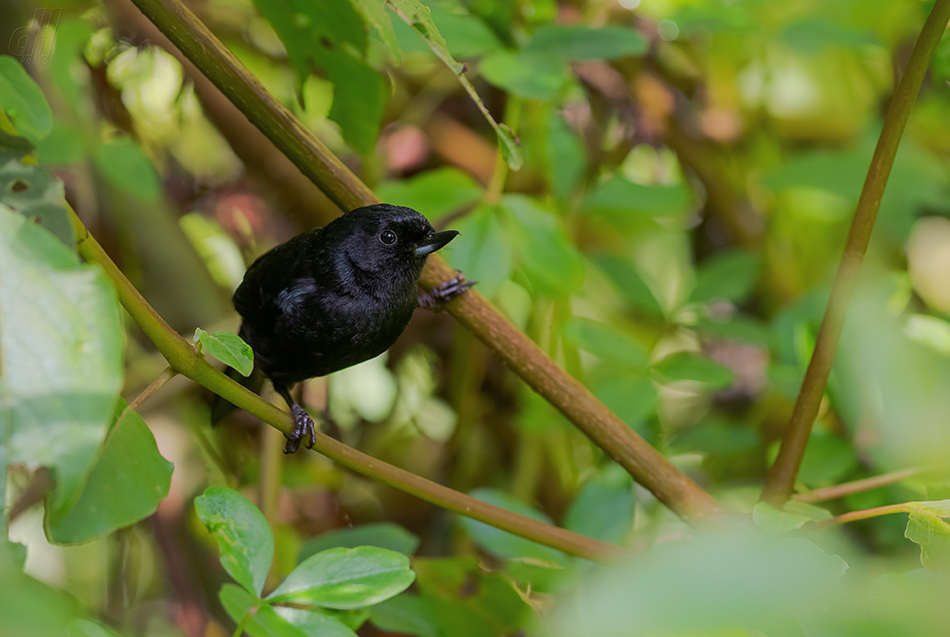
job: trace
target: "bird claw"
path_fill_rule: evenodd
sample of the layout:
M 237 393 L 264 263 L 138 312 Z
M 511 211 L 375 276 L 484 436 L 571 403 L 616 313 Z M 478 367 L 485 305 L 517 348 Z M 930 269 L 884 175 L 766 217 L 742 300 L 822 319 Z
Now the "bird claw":
M 476 281 L 468 281 L 460 271 L 458 276 L 451 280 L 443 283 L 426 293 L 419 295 L 418 300 L 418 306 L 435 311 L 441 311 L 442 305 L 462 294 L 477 283 Z
M 307 412 L 299 405 L 294 403 L 291 410 L 295 425 L 291 436 L 287 436 L 287 442 L 284 451 L 285 454 L 292 454 L 296 452 L 301 442 L 305 437 L 309 438 L 307 448 L 311 450 L 316 441 L 315 426 L 314 422 Z

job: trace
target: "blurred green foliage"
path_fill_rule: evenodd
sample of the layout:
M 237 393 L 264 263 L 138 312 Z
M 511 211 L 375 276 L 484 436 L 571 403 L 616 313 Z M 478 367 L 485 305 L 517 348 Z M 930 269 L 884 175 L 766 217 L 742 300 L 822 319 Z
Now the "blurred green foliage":
M 836 267 L 891 93 L 932 2 L 868 0 L 774 2 L 481 0 L 290 2 L 215 0 L 190 6 L 261 82 L 387 202 L 416 207 L 437 226 L 462 231 L 443 255 L 560 365 L 703 487 L 754 525 L 712 536 L 688 528 L 445 315 L 420 314 L 388 355 L 304 385 L 304 403 L 333 414 L 344 443 L 509 510 L 638 551 L 632 563 L 600 567 L 468 519 L 455 517 L 305 453 L 283 460 L 254 419 L 239 413 L 221 428 L 209 430 L 206 397 L 179 377 L 133 413 L 119 414 L 167 365 L 119 306 L 107 277 L 75 256 L 66 200 L 162 316 L 219 360 L 251 369 L 227 301 L 246 263 L 276 244 L 339 213 L 189 66 L 183 66 L 131 4 L 76 2 L 0 9 L 0 24 L 16 24 L 0 60 L 0 439 L 10 540 L 0 550 L 0 635 L 220 635 L 242 623 L 250 635 L 572 635 L 943 635 L 947 624 L 950 415 L 950 37 L 941 42 L 897 156 L 840 349 L 798 478 L 799 494 L 911 467 L 928 470 L 834 499 L 776 509 L 756 501 L 807 367 Z M 899 504 L 898 513 L 815 531 L 830 516 Z

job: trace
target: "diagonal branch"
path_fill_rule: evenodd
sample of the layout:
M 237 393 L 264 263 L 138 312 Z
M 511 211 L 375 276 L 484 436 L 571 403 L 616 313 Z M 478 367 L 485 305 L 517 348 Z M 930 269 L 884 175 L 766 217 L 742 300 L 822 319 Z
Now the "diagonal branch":
M 905 127 L 937 45 L 940 41 L 950 19 L 950 0 L 936 0 L 915 44 L 903 74 L 893 95 L 858 203 L 809 365 L 778 455 L 768 475 L 761 499 L 780 508 L 791 495 L 832 366 L 850 299 L 854 291 L 860 266 L 866 252 L 885 188 Z
M 601 561 L 617 558 L 629 552 L 622 547 L 597 540 L 529 518 L 483 502 L 371 457 L 321 433 L 317 433 L 313 449 L 343 466 L 453 512 L 479 521 L 569 554 Z M 161 318 L 119 269 L 84 226 L 73 210 L 69 208 L 80 254 L 87 262 L 99 264 L 116 286 L 120 302 L 170 364 L 170 368 L 200 384 L 286 434 L 292 433 L 293 425 L 291 416 L 235 382 L 197 355 L 193 347 Z
M 695 524 L 713 518 L 723 510 L 717 502 L 614 414 L 579 382 L 561 370 L 547 354 L 520 332 L 480 294 L 471 291 L 449 304 L 447 309 L 461 323 L 467 327 L 537 392 L 543 396 L 662 502 L 688 521 Z M 211 81 L 309 178 L 323 190 L 341 209 L 348 210 L 379 201 L 372 191 L 284 107 L 260 83 L 214 35 L 178 0 L 133 0 L 137 6 L 180 50 Z M 442 258 L 436 256 L 430 258 L 421 280 L 423 287 L 430 288 L 454 277 L 455 273 Z

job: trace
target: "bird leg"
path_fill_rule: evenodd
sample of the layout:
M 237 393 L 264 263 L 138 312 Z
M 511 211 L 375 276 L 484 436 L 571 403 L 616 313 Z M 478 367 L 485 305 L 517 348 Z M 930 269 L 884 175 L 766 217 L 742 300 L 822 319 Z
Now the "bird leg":
M 418 296 L 418 306 L 435 311 L 440 311 L 443 304 L 459 296 L 478 282 L 472 281 L 467 281 L 460 271 L 458 276 L 451 280 L 443 283 L 429 291 Z
M 285 454 L 292 454 L 296 452 L 299 447 L 301 441 L 307 436 L 309 437 L 307 448 L 312 448 L 316 441 L 315 428 L 314 422 L 307 412 L 293 399 L 288 388 L 284 385 L 275 383 L 274 386 L 276 391 L 284 398 L 291 410 L 295 425 L 292 435 L 288 436 L 284 451 Z

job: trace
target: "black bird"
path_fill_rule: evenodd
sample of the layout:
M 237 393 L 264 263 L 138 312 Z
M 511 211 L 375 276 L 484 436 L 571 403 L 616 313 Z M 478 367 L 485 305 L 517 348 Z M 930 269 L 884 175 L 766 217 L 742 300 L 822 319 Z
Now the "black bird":
M 298 381 L 323 376 L 377 356 L 390 347 L 406 327 L 417 305 L 434 309 L 474 285 L 460 276 L 419 297 L 416 285 L 428 255 L 441 248 L 459 234 L 454 230 L 435 232 L 426 218 L 414 209 L 386 204 L 377 204 L 352 210 L 323 227 L 305 232 L 261 255 L 247 270 L 231 301 L 243 319 L 239 334 L 254 350 L 255 371 L 246 379 L 229 367 L 228 375 L 258 393 L 266 376 L 290 407 L 296 425 L 289 438 L 284 453 L 294 453 L 305 436 L 309 436 L 309 448 L 315 443 L 313 419 L 291 398 L 290 389 Z M 215 423 L 236 407 L 217 396 L 211 413 Z

